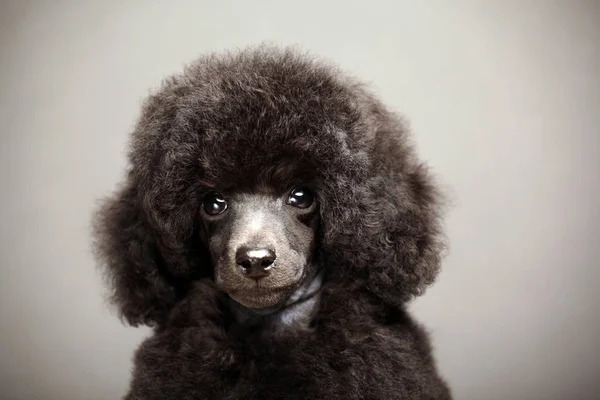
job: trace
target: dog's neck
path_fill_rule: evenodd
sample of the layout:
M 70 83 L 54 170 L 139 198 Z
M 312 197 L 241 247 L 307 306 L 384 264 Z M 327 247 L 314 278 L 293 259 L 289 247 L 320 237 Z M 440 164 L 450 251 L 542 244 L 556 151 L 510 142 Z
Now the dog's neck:
M 271 329 L 275 332 L 281 332 L 293 327 L 295 329 L 300 328 L 304 328 L 308 329 L 311 321 L 316 312 L 319 303 L 320 291 L 323 281 L 323 272 L 316 272 L 310 276 L 291 294 L 283 305 L 268 308 L 256 309 L 250 309 L 241 305 L 230 298 L 229 300 L 231 309 L 236 323 L 243 327 L 254 328 L 267 327 Z

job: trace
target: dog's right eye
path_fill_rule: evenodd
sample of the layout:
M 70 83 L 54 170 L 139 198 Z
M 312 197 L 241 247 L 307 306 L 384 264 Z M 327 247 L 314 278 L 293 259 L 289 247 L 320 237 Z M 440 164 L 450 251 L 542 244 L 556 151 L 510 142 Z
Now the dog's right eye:
M 220 193 L 212 191 L 206 194 L 203 199 L 203 208 L 206 214 L 211 216 L 215 216 L 220 214 L 224 212 L 227 208 L 227 203 L 224 197 Z

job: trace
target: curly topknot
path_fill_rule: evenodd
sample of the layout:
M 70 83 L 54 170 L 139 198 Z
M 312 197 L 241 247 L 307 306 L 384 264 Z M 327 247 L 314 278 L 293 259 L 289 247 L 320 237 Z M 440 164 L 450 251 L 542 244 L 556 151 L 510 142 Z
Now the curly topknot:
M 113 299 L 128 323 L 161 324 L 172 306 L 186 294 L 188 282 L 198 276 L 210 276 L 212 270 L 208 254 L 198 239 L 197 211 L 202 190 L 212 186 L 244 189 L 264 180 L 274 184 L 300 179 L 313 185 L 319 196 L 322 223 L 319 254 L 328 274 L 327 282 L 354 290 L 366 290 L 386 303 L 398 305 L 421 293 L 437 277 L 443 245 L 439 226 L 440 206 L 439 196 L 425 168 L 415 157 L 406 126 L 399 117 L 389 111 L 362 86 L 333 67 L 292 49 L 261 47 L 235 53 L 202 57 L 187 67 L 183 73 L 170 78 L 147 101 L 133 135 L 129 157 L 130 171 L 121 190 L 104 204 L 96 220 L 96 246 L 99 257 L 105 262 L 114 290 Z

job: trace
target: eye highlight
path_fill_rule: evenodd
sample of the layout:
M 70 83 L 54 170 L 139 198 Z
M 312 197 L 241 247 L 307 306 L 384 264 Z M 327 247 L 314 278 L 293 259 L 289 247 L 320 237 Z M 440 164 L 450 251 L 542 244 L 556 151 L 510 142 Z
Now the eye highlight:
M 212 191 L 205 194 L 203 198 L 203 204 L 202 206 L 205 213 L 210 216 L 216 216 L 223 213 L 227 208 L 227 202 L 223 196 L 223 195 L 215 191 Z
M 287 200 L 287 204 L 297 208 L 305 209 L 310 207 L 314 202 L 314 195 L 311 190 L 305 187 L 297 187 L 292 190 Z

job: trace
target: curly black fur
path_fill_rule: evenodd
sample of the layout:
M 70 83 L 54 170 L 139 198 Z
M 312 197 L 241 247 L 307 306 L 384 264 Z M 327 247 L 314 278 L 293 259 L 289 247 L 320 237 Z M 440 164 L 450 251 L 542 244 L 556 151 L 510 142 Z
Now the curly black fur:
M 405 123 L 376 100 L 363 86 L 331 66 L 291 49 L 261 47 L 230 54 L 205 56 L 187 67 L 183 74 L 169 78 L 159 91 L 148 98 L 132 138 L 129 174 L 121 190 L 104 204 L 96 219 L 96 248 L 114 290 L 113 299 L 127 323 L 154 325 L 155 332 L 137 352 L 129 399 L 449 399 L 451 394 L 437 372 L 425 331 L 405 312 L 405 302 L 422 293 L 438 274 L 441 248 L 439 195 L 425 168 L 414 155 Z M 225 295 L 214 286 L 210 256 L 199 237 L 198 211 L 203 191 L 216 186 L 248 191 L 258 182 L 299 177 L 313 184 L 320 201 L 320 226 L 317 250 L 325 275 L 319 306 L 309 329 L 293 329 L 272 336 L 237 330 Z

